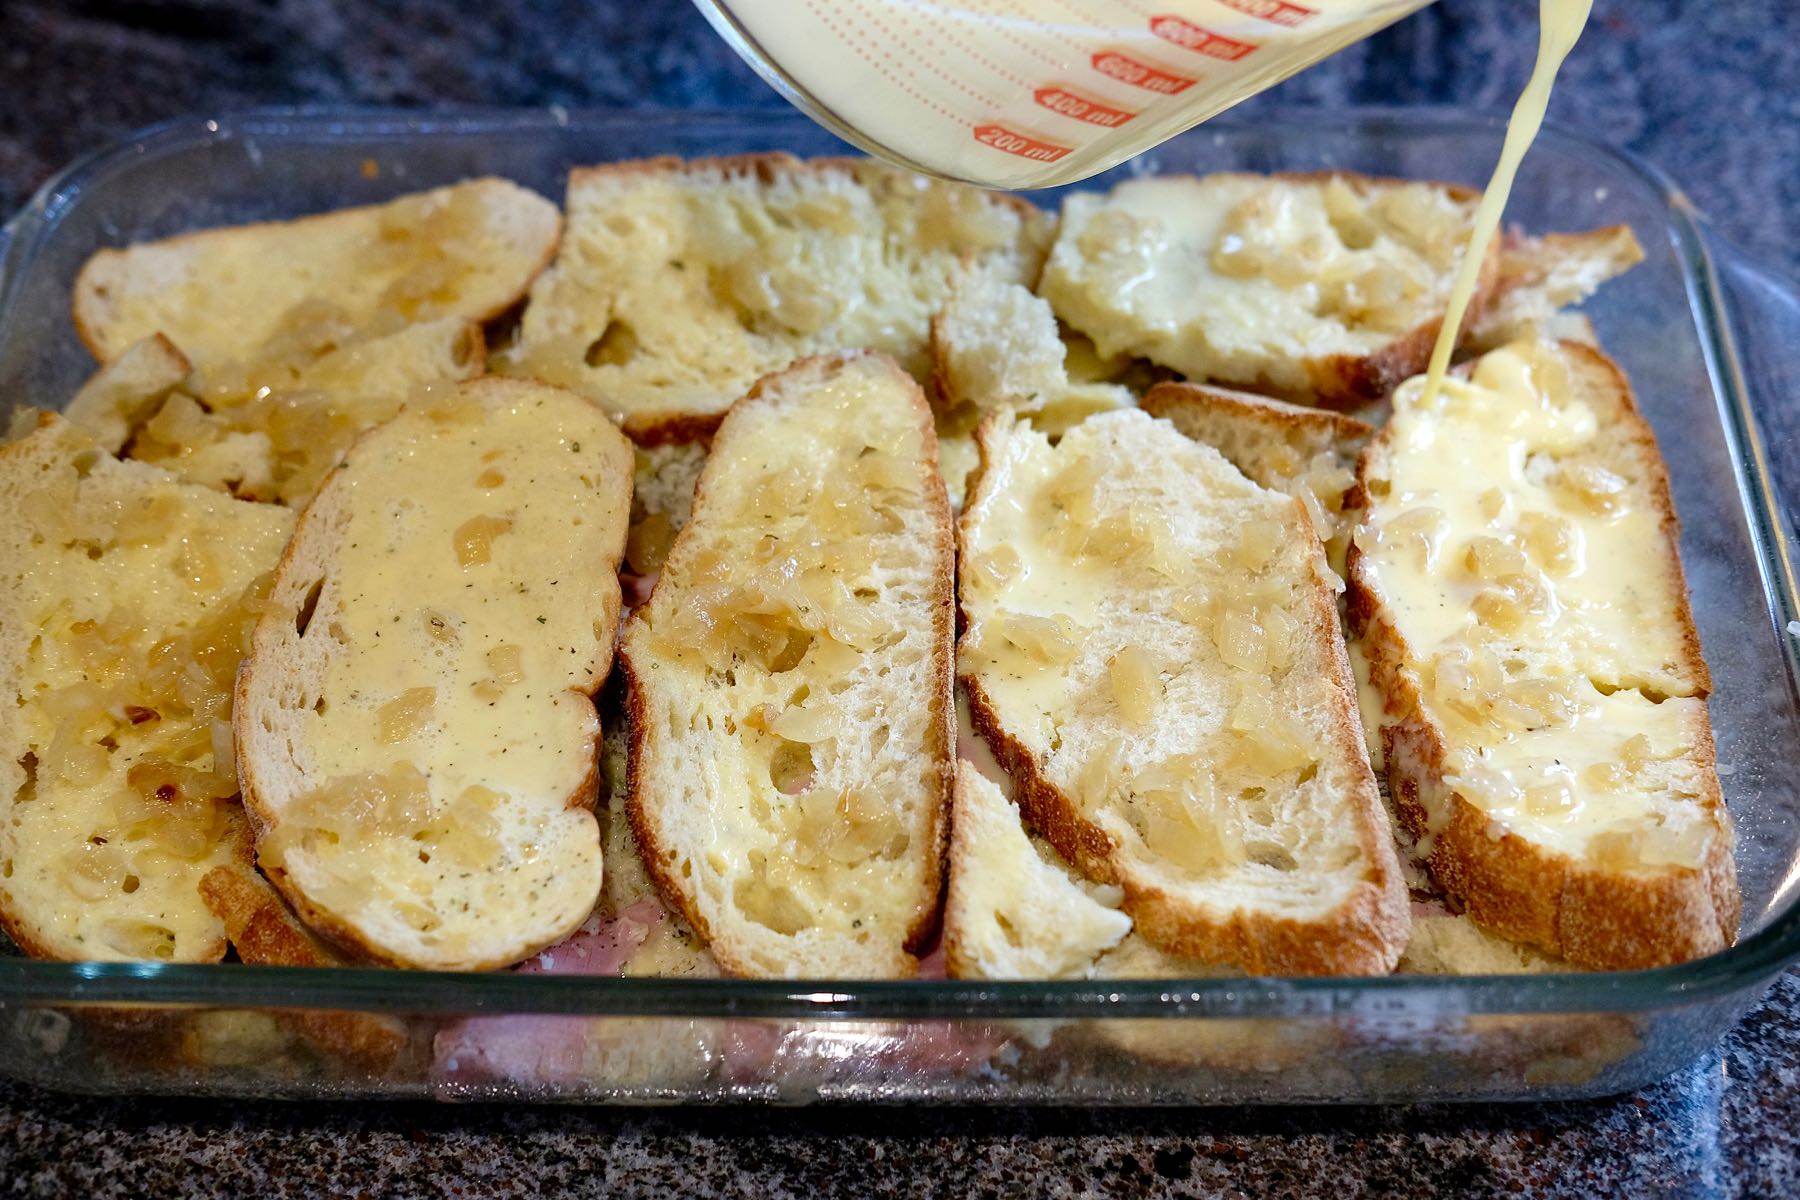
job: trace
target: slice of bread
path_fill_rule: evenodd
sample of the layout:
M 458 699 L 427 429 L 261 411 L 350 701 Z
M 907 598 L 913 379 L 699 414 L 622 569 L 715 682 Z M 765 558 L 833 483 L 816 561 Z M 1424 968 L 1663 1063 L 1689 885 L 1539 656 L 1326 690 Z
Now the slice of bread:
M 64 411 L 65 418 L 88 433 L 107 452 L 118 455 L 141 424 L 157 411 L 164 399 L 187 380 L 192 365 L 171 341 L 159 333 L 133 344 L 112 361 L 101 366 L 75 394 Z
M 865 346 L 892 354 L 919 379 L 926 378 L 928 326 L 959 270 L 971 264 L 1024 284 L 1035 281 L 1049 237 L 1050 217 L 1021 199 L 936 181 L 871 162 L 765 154 L 712 160 L 661 158 L 575 170 L 568 185 L 569 230 L 555 263 L 534 286 L 513 347 L 499 357 L 499 369 L 569 387 L 605 406 L 640 442 L 687 441 L 708 431 L 757 378 L 807 355 Z
M 936 923 L 952 767 L 952 537 L 928 404 L 912 379 L 885 355 L 854 352 L 804 360 L 762 380 L 726 416 L 701 474 L 691 518 L 677 537 L 649 601 L 629 621 L 621 652 L 632 732 L 629 809 L 645 865 L 668 901 L 706 940 L 723 969 L 739 975 L 865 977 L 909 976 Z
M 239 960 L 251 964 L 316 967 L 346 966 L 345 960 L 303 927 L 265 879 L 247 862 L 216 866 L 200 880 L 199 889 L 206 907 L 218 917 Z M 408 1041 L 407 1027 L 398 1019 L 367 1013 L 321 1010 L 303 1010 L 280 1014 L 280 1019 L 291 1025 L 312 1045 L 361 1069 L 379 1071 L 391 1065 L 405 1049 Z
M 1345 512 L 1345 500 L 1355 482 L 1354 467 L 1375 428 L 1351 416 L 1209 385 L 1169 382 L 1154 385 L 1141 401 L 1145 411 L 1166 420 L 1190 438 L 1214 447 L 1254 483 L 1300 498 L 1325 547 L 1333 571 L 1342 576 L 1354 515 Z
M 601 783 L 606 796 L 599 809 L 605 872 L 597 914 L 608 921 L 626 913 L 657 914 L 643 941 L 634 948 L 619 972 L 624 976 L 717 977 L 722 973 L 702 939 L 666 905 L 642 859 L 628 813 L 629 729 L 621 707 L 623 687 L 614 685 L 606 690 L 615 703 L 602 706 L 604 734 L 601 756 Z
M 449 316 L 479 321 L 498 316 L 517 302 L 554 253 L 561 230 L 561 216 L 551 202 L 504 179 L 484 178 L 401 197 L 385 204 L 340 210 L 293 220 L 213 229 L 96 253 L 84 264 L 75 282 L 73 308 L 76 330 L 98 360 L 111 361 L 133 344 L 160 332 L 174 342 L 197 366 L 210 369 L 282 355 L 288 342 L 328 322 L 345 332 L 342 341 L 389 333 L 409 324 Z
M 430 398 L 360 439 L 300 518 L 238 682 L 236 725 L 245 803 L 256 825 L 259 864 L 310 927 L 351 952 L 380 962 L 434 969 L 481 970 L 518 961 L 569 933 L 589 915 L 600 889 L 601 859 L 594 805 L 599 727 L 591 699 L 611 665 L 620 601 L 616 572 L 623 551 L 632 471 L 630 445 L 595 407 L 567 392 L 519 381 L 483 378 Z
M 1022 979 L 1055 977 L 1192 979 L 1242 976 L 1242 971 L 1167 954 L 1130 930 L 1130 919 L 1117 911 L 1120 889 L 1087 881 L 1045 841 L 1026 834 L 1019 811 L 1004 794 L 1012 784 L 971 728 L 965 705 L 959 707 L 959 758 L 943 936 L 950 976 L 962 978 Z M 1395 973 L 1433 975 L 1554 973 L 1581 969 L 1492 934 L 1439 902 L 1413 900 L 1408 941 Z M 1271 1043 L 1282 1040 L 1265 1029 L 1258 1035 Z M 1401 862 L 1403 877 L 1412 884 L 1407 862 Z
M 1500 975 L 1556 973 L 1580 969 L 1532 948 L 1489 933 L 1464 914 L 1453 914 L 1440 906 L 1415 904 L 1410 938 L 1395 973 L 1422 975 Z
M 1003 979 L 1043 979 L 1086 976 L 1099 956 L 1117 945 L 1131 929 L 1131 919 L 1116 909 L 1122 894 L 1114 887 L 1101 899 L 1076 880 L 1065 866 L 1042 855 L 1025 832 L 1018 813 L 996 785 L 967 762 L 959 760 L 956 779 L 943 936 L 948 974 L 954 978 Z
M 229 725 L 232 683 L 265 585 L 288 537 L 293 514 L 189 485 L 156 468 L 116 461 L 66 420 L 44 415 L 35 433 L 0 448 L 0 499 L 9 515 L 0 531 L 0 789 L 0 923 L 26 953 L 49 958 L 195 962 L 217 960 L 226 950 L 225 932 L 197 889 L 209 869 L 249 857 L 249 831 L 238 804 Z
M 346 965 L 344 958 L 302 926 L 266 880 L 249 863 L 233 863 L 212 868 L 200 881 L 199 889 L 204 902 L 224 926 L 228 938 L 241 961 L 256 964 L 326 967 Z
M 961 511 L 968 477 L 979 462 L 973 431 L 987 412 L 1005 407 L 1029 418 L 1034 426 L 1055 436 L 1093 413 L 1135 404 L 1135 392 L 1128 386 L 1101 377 L 1073 379 L 1069 363 L 1097 374 L 1105 369 L 1099 359 L 1081 350 L 1072 353 L 1049 305 L 1022 284 L 986 271 L 961 272 L 943 307 L 931 320 L 932 385 L 929 391 L 938 420 L 940 463 L 953 511 Z
M 1393 420 L 1370 446 L 1359 469 L 1359 497 L 1367 508 L 1349 557 L 1349 612 L 1382 704 L 1382 747 L 1397 808 L 1438 885 L 1487 930 L 1587 967 L 1632 969 L 1684 960 L 1722 949 L 1734 938 L 1739 912 L 1731 823 L 1722 802 L 1705 699 L 1710 685 L 1687 600 L 1667 479 L 1650 427 L 1638 414 L 1623 373 L 1597 350 L 1574 343 L 1526 342 L 1489 353 L 1425 405 L 1421 379 L 1396 392 Z
M 1116 383 L 1072 380 L 1067 366 L 1068 350 L 1049 304 L 1020 283 L 983 271 L 969 271 L 960 275 L 942 309 L 932 319 L 933 398 L 943 421 L 971 429 L 986 411 L 1006 406 L 1054 436 L 1096 412 L 1131 406 L 1136 400 L 1130 388 Z
M 1001 412 L 979 431 L 982 461 L 960 523 L 960 600 L 965 629 L 958 656 L 975 724 L 1012 777 L 1029 824 L 1092 878 L 1121 884 L 1138 933 L 1179 956 L 1271 973 L 1380 973 L 1390 970 L 1405 940 L 1406 904 L 1391 836 L 1366 756 L 1324 554 L 1299 502 L 1251 483 L 1214 450 L 1135 409 L 1091 417 L 1052 448 L 1043 434 Z
M 396 415 L 404 403 L 418 394 L 482 375 L 486 348 L 479 325 L 454 316 L 408 326 L 394 333 L 339 345 L 329 328 L 316 343 L 295 346 L 293 354 L 231 369 L 200 371 L 148 403 L 113 404 L 113 413 L 134 413 L 124 445 L 127 456 L 162 466 L 190 480 L 250 498 L 303 507 L 359 434 Z M 103 369 L 96 380 L 116 371 L 131 355 Z
M 1127 353 L 1148 358 L 1192 378 L 1253 387 L 1323 406 L 1349 408 L 1383 399 L 1393 386 L 1426 365 L 1479 200 L 1479 193 L 1448 185 L 1333 173 L 1313 176 L 1220 174 L 1197 178 L 1174 176 L 1130 179 L 1105 194 L 1078 192 L 1065 199 L 1058 234 L 1038 289 L 1062 320 L 1092 339 L 1103 354 Z M 1497 275 L 1498 251 L 1491 250 L 1470 310 L 1472 320 L 1484 310 Z
M 1484 351 L 1545 333 L 1564 336 L 1552 326 L 1565 309 L 1586 299 L 1606 282 L 1641 262 L 1645 253 L 1629 227 L 1622 225 L 1576 234 L 1550 234 L 1537 237 L 1510 235 L 1501 247 L 1495 297 L 1491 305 L 1466 327 L 1460 339 L 1463 348 Z

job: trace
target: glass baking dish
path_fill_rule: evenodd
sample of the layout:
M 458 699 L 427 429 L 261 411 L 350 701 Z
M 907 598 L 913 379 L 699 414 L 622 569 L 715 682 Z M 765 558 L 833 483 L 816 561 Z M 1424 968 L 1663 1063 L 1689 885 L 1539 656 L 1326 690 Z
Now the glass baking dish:
M 1707 960 L 1651 971 L 1523 977 L 1173 980 L 1016 983 L 675 980 L 182 965 L 48 963 L 0 955 L 0 1071 L 22 1080 L 71 1090 L 293 1097 L 414 1097 L 601 1102 L 813 1101 L 1207 1103 L 1550 1099 L 1625 1091 L 1677 1068 L 1718 1039 L 1800 949 L 1800 790 L 1794 777 L 1800 605 L 1784 514 L 1753 413 L 1800 393 L 1800 301 L 1795 290 L 1721 245 L 1664 177 L 1615 150 L 1568 132 L 1547 131 L 1526 161 L 1509 217 L 1534 232 L 1631 223 L 1648 257 L 1587 308 L 1605 347 L 1624 364 L 1668 455 L 1697 617 L 1713 676 L 1720 773 L 1741 834 L 1738 861 L 1746 911 L 1740 944 Z M 67 317 L 75 269 L 94 248 L 220 223 L 286 217 L 494 172 L 558 198 L 569 166 L 663 153 L 840 152 L 843 145 L 796 114 L 574 113 L 558 111 L 447 115 L 259 113 L 165 124 L 87 158 L 47 184 L 0 236 L 0 393 L 8 403 L 58 407 L 93 367 Z M 1216 120 L 1083 187 L 1141 172 L 1345 168 L 1481 185 L 1499 147 L 1497 120 L 1442 111 L 1303 111 Z

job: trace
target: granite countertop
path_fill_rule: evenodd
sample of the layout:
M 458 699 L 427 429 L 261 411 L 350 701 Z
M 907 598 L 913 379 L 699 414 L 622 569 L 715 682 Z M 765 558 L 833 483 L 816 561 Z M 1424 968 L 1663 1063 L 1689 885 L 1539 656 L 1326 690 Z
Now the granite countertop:
M 768 1199 L 836 1190 L 871 1195 L 1297 1194 L 1463 1196 L 1518 1192 L 1583 1196 L 1800 1195 L 1800 974 L 1788 973 L 1717 1049 L 1640 1094 L 1596 1102 L 1530 1106 L 1161 1111 L 598 1111 L 370 1104 L 314 1106 L 60 1097 L 0 1082 L 0 1187 L 25 1196 L 665 1194 L 680 1190 Z M 361 6 L 321 0 L 6 0 L 0 14 L 0 212 L 13 210 L 44 177 L 76 155 L 162 117 L 273 104 L 779 107 L 782 102 L 729 54 L 690 6 L 610 0 L 493 0 L 485 5 L 403 0 Z M 1553 100 L 1552 119 L 1623 144 L 1672 174 L 1725 234 L 1771 270 L 1800 279 L 1800 16 L 1791 0 L 1597 0 L 1595 20 Z M 1529 0 L 1447 0 L 1251 103 L 1457 103 L 1502 112 L 1523 80 L 1536 34 Z M 1785 460 L 1800 442 L 1800 402 L 1763 414 L 1772 448 Z

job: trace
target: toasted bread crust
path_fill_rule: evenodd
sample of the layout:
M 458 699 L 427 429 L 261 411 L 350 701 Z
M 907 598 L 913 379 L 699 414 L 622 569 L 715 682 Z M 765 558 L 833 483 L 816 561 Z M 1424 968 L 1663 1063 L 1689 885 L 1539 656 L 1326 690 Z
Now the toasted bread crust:
M 903 949 L 917 957 L 930 943 L 938 931 L 946 873 L 949 810 L 955 775 L 954 640 L 953 614 L 955 543 L 948 500 L 936 468 L 936 432 L 930 406 L 915 382 L 912 388 L 928 458 L 923 489 L 937 534 L 934 550 L 940 566 L 930 602 L 934 637 L 932 678 L 939 681 L 927 703 L 930 713 L 928 754 L 936 763 L 937 795 L 931 807 L 925 875 L 916 912 L 908 926 Z M 625 810 L 646 871 L 665 903 L 705 940 L 723 971 L 740 976 L 754 974 L 753 966 L 720 938 L 674 875 L 674 852 L 664 844 L 655 820 L 648 811 L 653 783 L 644 769 L 650 746 L 647 682 L 628 651 L 618 655 L 618 666 L 625 683 L 624 706 L 628 720 L 629 740 Z M 760 379 L 724 413 L 716 438 L 729 438 L 733 416 L 786 385 L 789 377 L 809 373 L 825 363 L 888 357 L 867 349 L 801 359 Z M 711 506 L 704 473 L 696 486 L 690 526 Z M 648 604 L 665 577 L 659 577 L 644 605 Z
M 1382 741 L 1392 793 L 1401 821 L 1414 840 L 1428 835 L 1427 798 L 1442 798 L 1449 807 L 1449 821 L 1429 838 L 1425 862 L 1437 882 L 1480 926 L 1588 968 L 1617 970 L 1677 963 L 1718 951 L 1734 942 L 1742 906 L 1731 852 L 1732 824 L 1719 787 L 1710 725 L 1702 720 L 1694 759 L 1706 790 L 1699 802 L 1713 814 L 1723 836 L 1711 838 L 1700 867 L 1633 872 L 1609 870 L 1506 832 L 1495 838 L 1491 818 L 1452 790 L 1444 779 L 1449 739 L 1427 712 L 1416 678 L 1405 664 L 1415 657 L 1405 639 L 1385 614 L 1359 548 L 1353 542 L 1348 557 L 1347 612 L 1350 634 L 1360 640 L 1369 663 L 1371 684 L 1384 699 Z M 1675 587 L 1676 609 L 1668 615 L 1679 627 L 1687 664 L 1703 700 L 1709 683 L 1678 554 L 1679 527 L 1656 443 L 1619 368 L 1596 349 L 1563 341 L 1562 351 L 1591 369 L 1604 370 L 1619 401 L 1616 441 L 1641 455 L 1667 549 L 1662 559 Z M 1353 503 L 1367 508 L 1367 480 L 1386 447 L 1378 438 L 1361 458 Z
M 1359 843 L 1370 870 L 1369 887 L 1360 888 L 1324 920 L 1302 921 L 1256 913 L 1231 915 L 1221 921 L 1210 911 L 1121 873 L 1113 861 L 1114 842 L 1100 827 L 1083 817 L 1077 803 L 1044 775 L 1032 751 L 1008 731 L 976 674 L 961 676 L 969 701 L 971 722 L 1014 782 L 1014 795 L 1028 826 L 1091 879 L 1124 887 L 1124 907 L 1142 937 L 1169 953 L 1208 963 L 1237 963 L 1252 973 L 1353 975 L 1390 973 L 1406 945 L 1409 927 L 1408 900 L 1364 743 L 1352 674 L 1320 551 L 1311 562 L 1314 579 L 1306 638 L 1326 647 L 1336 684 L 1331 739 L 1344 761 L 1364 763 L 1361 783 L 1346 800 L 1354 810 Z M 987 436 L 996 418 L 987 419 L 976 437 L 982 457 L 969 482 L 969 500 L 958 526 L 960 552 L 968 549 L 972 516 L 989 493 L 994 452 Z M 972 637 L 970 617 L 958 599 L 964 644 Z M 1310 523 L 1295 501 L 1295 514 L 1301 528 L 1310 532 Z
M 202 878 L 199 887 L 207 906 L 224 923 L 228 938 L 244 962 L 304 966 L 327 966 L 341 963 L 289 917 L 273 890 L 264 885 L 247 862 L 239 868 L 217 867 Z
M 1372 436 L 1376 429 L 1370 423 L 1345 413 L 1308 406 L 1220 385 L 1182 381 L 1162 381 L 1153 385 L 1144 395 L 1140 405 L 1153 416 L 1166 418 L 1174 411 L 1189 405 L 1222 409 L 1277 429 L 1314 432 L 1338 441 L 1352 442 Z

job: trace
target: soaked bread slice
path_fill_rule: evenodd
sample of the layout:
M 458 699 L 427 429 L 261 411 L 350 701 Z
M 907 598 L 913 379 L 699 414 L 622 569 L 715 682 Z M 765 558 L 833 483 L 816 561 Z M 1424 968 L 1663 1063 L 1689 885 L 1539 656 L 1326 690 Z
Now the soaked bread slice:
M 964 272 L 932 322 L 933 394 L 942 420 L 960 420 L 969 428 L 987 411 L 1007 406 L 1054 436 L 1096 412 L 1130 406 L 1136 401 L 1132 390 L 1123 384 L 1071 378 L 1068 348 L 1049 305 L 1022 284 L 982 271 Z
M 1035 281 L 1049 237 L 1050 217 L 1021 199 L 921 177 L 873 162 L 767 154 L 714 159 L 659 158 L 576 170 L 570 174 L 567 201 L 569 228 L 556 262 L 534 287 L 514 345 L 498 358 L 499 369 L 568 387 L 600 402 L 640 442 L 688 441 L 708 431 L 757 378 L 807 355 L 865 346 L 891 354 L 921 381 L 930 371 L 926 351 L 929 322 L 966 264 L 1027 284 Z
M 1501 246 L 1494 300 L 1478 318 L 1467 325 L 1460 338 L 1462 348 L 1485 352 L 1515 341 L 1558 332 L 1558 325 L 1575 314 L 1563 311 L 1591 296 L 1603 283 L 1624 273 L 1643 259 L 1644 253 L 1629 226 L 1620 225 L 1581 233 L 1507 237 Z
M 1345 502 L 1354 484 L 1354 465 L 1375 429 L 1361 420 L 1342 414 L 1209 385 L 1165 381 L 1152 387 L 1141 403 L 1151 415 L 1167 420 L 1188 437 L 1213 447 L 1254 482 L 1300 499 L 1325 547 L 1332 569 L 1341 576 L 1354 516 L 1345 510 Z
M 1380 733 L 1398 813 L 1439 886 L 1487 930 L 1588 967 L 1641 968 L 1695 958 L 1731 944 L 1739 916 L 1731 821 L 1722 803 L 1706 702 L 1710 683 L 1686 596 L 1666 471 L 1622 372 L 1598 350 L 1576 343 L 1522 342 L 1485 354 L 1427 405 L 1420 379 L 1397 391 L 1393 420 L 1371 445 L 1358 471 L 1364 518 L 1349 555 L 1349 612 L 1383 708 Z
M 554 253 L 561 229 L 561 216 L 551 202 L 504 179 L 484 178 L 401 197 L 384 204 L 351 208 L 290 220 L 211 229 L 117 249 L 102 249 L 87 260 L 76 279 L 72 309 L 77 331 L 97 359 L 107 363 L 144 338 L 162 333 L 203 370 L 286 356 L 296 340 L 308 340 L 328 326 L 337 345 L 445 316 L 484 321 L 514 306 Z
M 0 833 L 0 919 L 18 946 L 36 957 L 195 962 L 217 960 L 226 949 L 225 930 L 203 901 L 198 884 L 212 868 L 248 859 L 250 833 L 239 806 L 230 735 L 232 685 L 267 583 L 292 525 L 292 513 L 186 484 L 158 468 L 116 460 L 62 418 L 44 416 L 34 433 L 0 448 L 0 499 L 9 515 L 0 531 Z
M 1041 851 L 1024 830 L 1018 812 L 997 786 L 966 761 L 959 761 L 955 788 L 944 933 L 947 971 L 952 978 L 1043 979 L 1086 976 L 1097 958 L 1120 943 L 1131 929 L 1131 919 L 1117 909 L 1121 894 L 1115 886 L 1085 884 L 1045 846 Z
M 354 954 L 395 965 L 475 971 L 516 962 L 569 934 L 593 909 L 602 882 L 599 834 L 594 814 L 598 722 L 591 698 L 611 666 L 620 600 L 617 572 L 625 537 L 632 473 L 631 446 L 598 409 L 568 392 L 518 381 L 482 379 L 422 402 L 363 438 L 302 515 L 238 683 L 236 725 L 245 803 L 256 824 L 260 866 L 311 928 Z
M 966 271 L 958 277 L 942 309 L 931 320 L 932 385 L 930 392 L 937 415 L 941 465 L 953 509 L 961 510 L 968 476 L 979 460 L 973 432 L 989 411 L 1008 407 L 1054 437 L 1092 413 L 1134 405 L 1134 389 L 1113 379 L 1077 377 L 1091 356 L 1071 348 L 1048 304 L 1022 284 L 984 271 Z
M 404 404 L 421 393 L 478 377 L 484 371 L 485 349 L 480 326 L 460 318 L 441 318 L 313 355 L 309 352 L 284 362 L 266 362 L 246 371 L 201 373 L 163 400 L 137 429 L 125 453 L 138 460 L 158 463 L 193 481 L 297 508 L 305 506 L 359 435 L 396 415 Z
M 1063 321 L 1093 340 L 1103 354 L 1127 353 L 1144 357 L 1194 379 L 1249 387 L 1320 405 L 1347 409 L 1382 400 L 1396 383 L 1424 368 L 1445 310 L 1453 276 L 1467 242 L 1480 194 L 1450 185 L 1335 173 L 1312 176 L 1218 175 L 1129 179 L 1108 193 L 1075 192 L 1064 201 L 1058 234 L 1038 289 Z M 1497 279 L 1498 250 L 1491 250 L 1469 312 L 1478 319 Z
M 215 867 L 200 879 L 199 890 L 206 905 L 220 920 L 239 961 L 250 964 L 313 967 L 339 967 L 347 965 L 346 959 L 307 930 L 263 877 L 246 860 Z M 304 1010 L 280 1014 L 279 1019 L 289 1024 L 316 1047 L 367 1070 L 382 1070 L 391 1065 L 407 1047 L 408 1033 L 402 1020 L 368 1013 Z
M 358 435 L 397 414 L 404 403 L 422 392 L 479 376 L 484 370 L 485 348 L 479 325 L 460 318 L 440 318 L 340 346 L 329 341 L 296 349 L 294 354 L 234 369 L 188 372 L 184 355 L 159 334 L 99 369 L 70 406 L 68 416 L 134 460 L 156 463 L 187 480 L 248 497 L 302 508 Z
M 719 427 L 692 505 L 649 600 L 629 621 L 621 652 L 632 728 L 629 809 L 645 866 L 670 904 L 705 938 L 722 969 L 739 975 L 866 977 L 909 976 L 936 923 L 951 769 L 952 537 L 928 405 L 915 382 L 885 355 L 853 353 L 805 360 L 760 381 Z
M 966 625 L 958 658 L 976 725 L 1012 778 L 1028 823 L 1091 878 L 1123 886 L 1123 908 L 1149 942 L 1180 956 L 1272 973 L 1380 973 L 1390 970 L 1405 941 L 1406 902 L 1388 826 L 1365 753 L 1323 551 L 1299 502 L 1249 482 L 1216 452 L 1137 410 L 1092 416 L 1051 447 L 1044 435 L 1004 413 L 991 416 L 978 434 L 983 458 L 960 524 L 959 600 Z
M 123 450 L 137 428 L 155 412 L 166 397 L 186 381 L 192 368 L 188 360 L 168 338 L 155 333 L 128 347 L 114 360 L 101 366 L 72 397 L 63 414 L 66 419 L 89 434 L 101 447 L 116 455 Z

